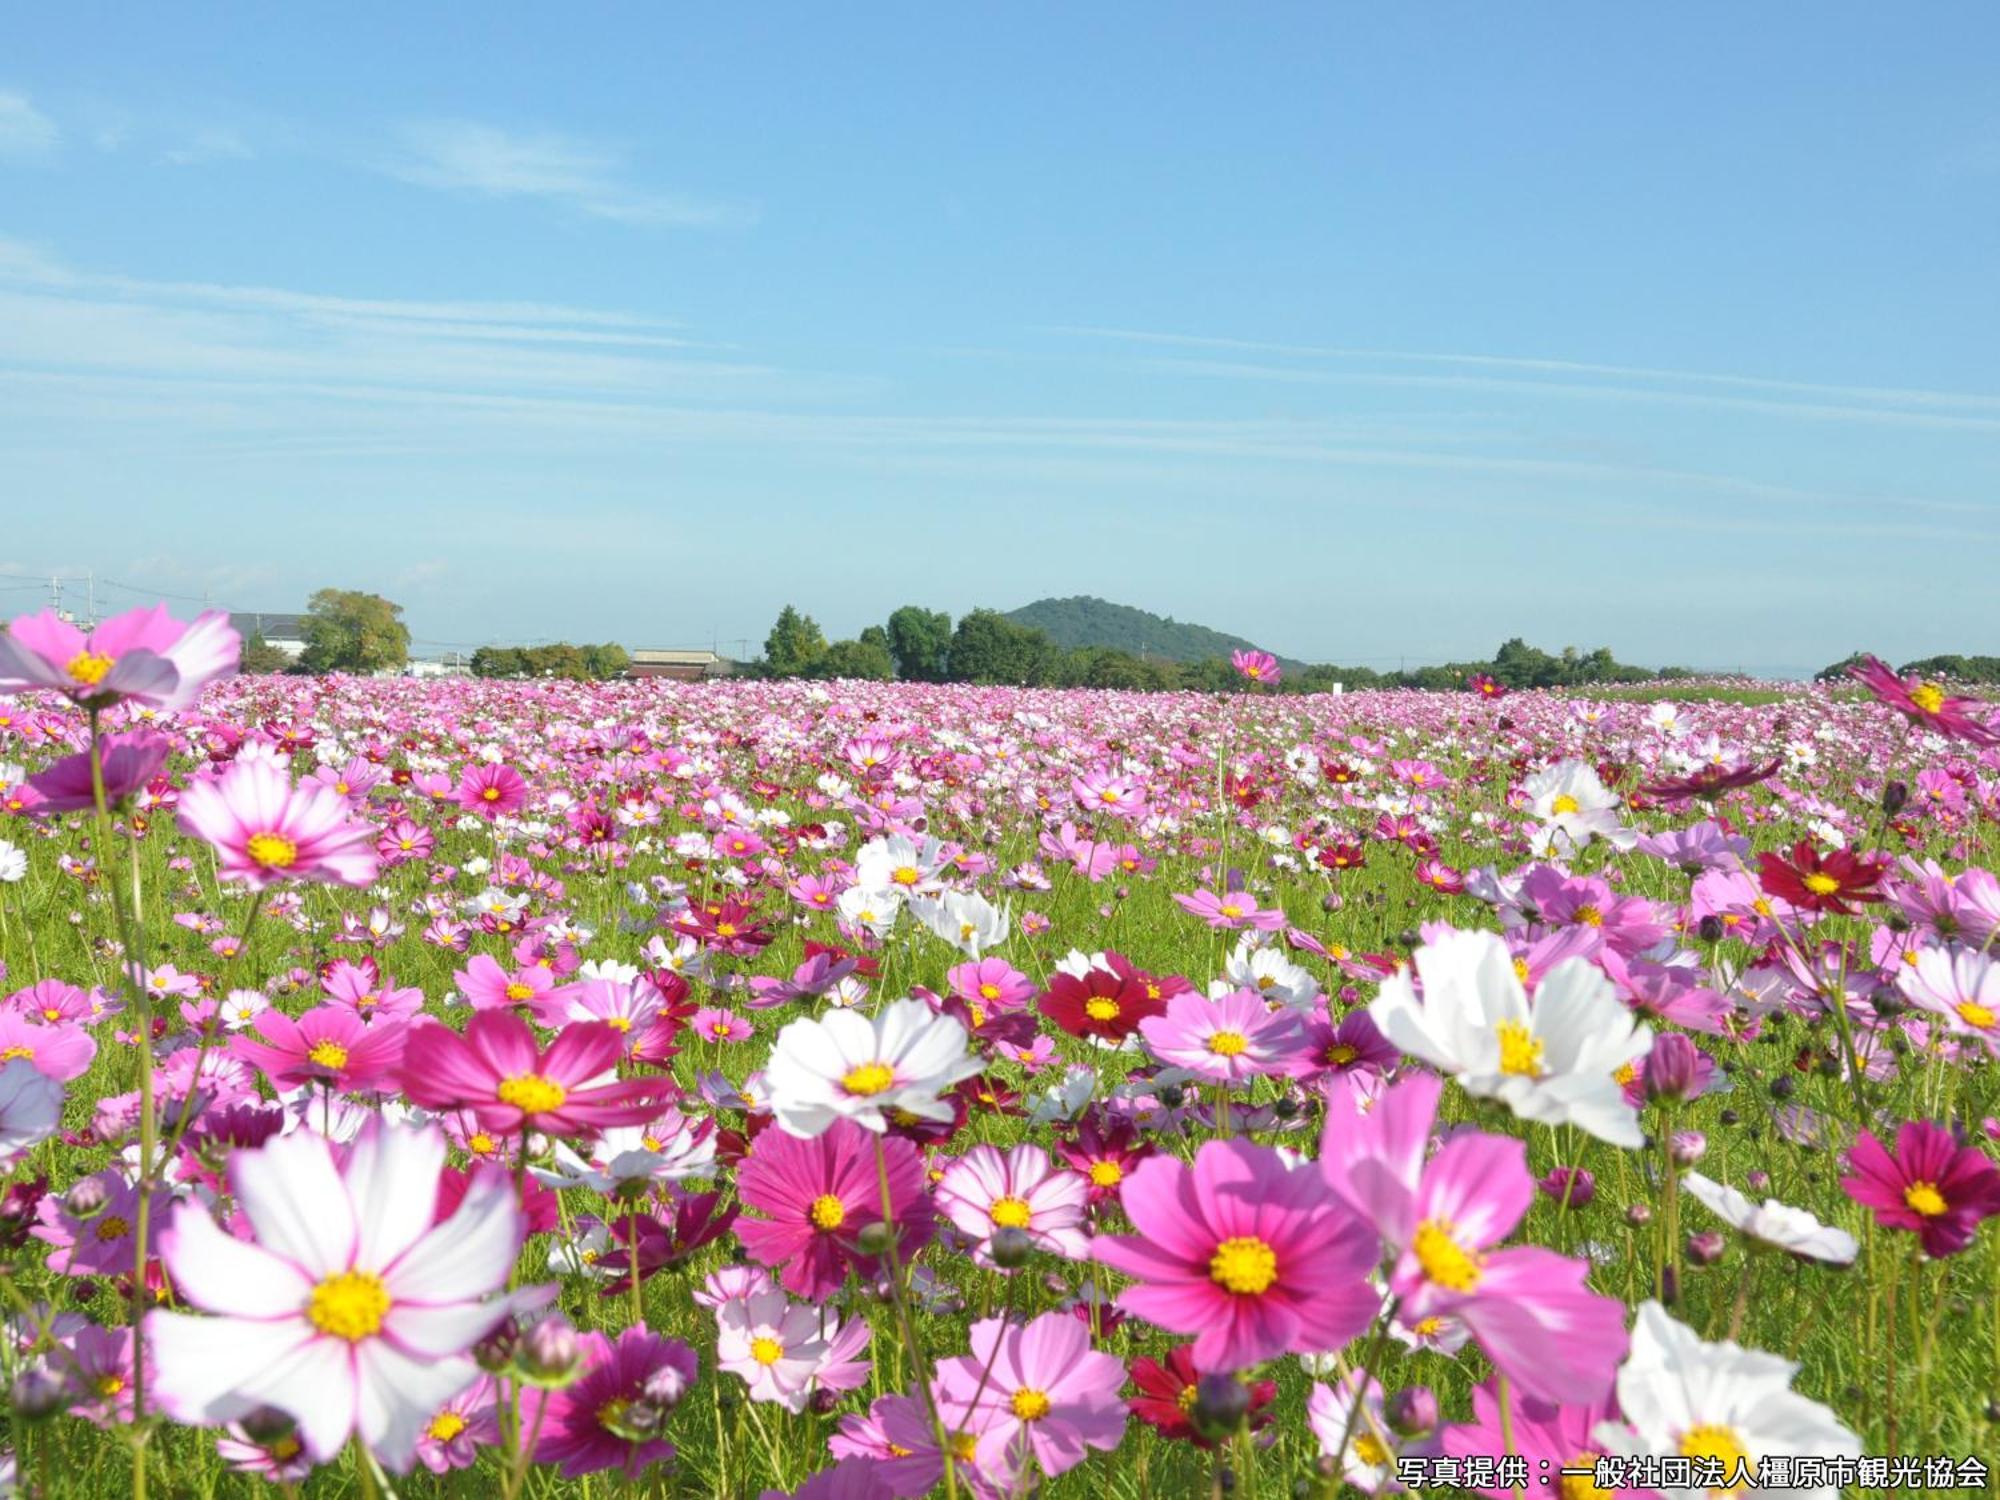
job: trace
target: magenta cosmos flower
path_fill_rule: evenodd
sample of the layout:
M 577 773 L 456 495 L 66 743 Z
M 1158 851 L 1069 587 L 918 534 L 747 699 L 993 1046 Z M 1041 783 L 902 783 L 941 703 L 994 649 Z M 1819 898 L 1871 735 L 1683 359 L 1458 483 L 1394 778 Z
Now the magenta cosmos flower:
M 508 1010 L 486 1010 L 473 1015 L 463 1036 L 435 1020 L 418 1021 L 407 1033 L 399 1083 L 412 1102 L 427 1108 L 468 1108 L 483 1130 L 510 1135 L 527 1127 L 554 1136 L 576 1136 L 613 1126 L 642 1125 L 654 1117 L 672 1082 L 656 1078 L 616 1081 L 615 1070 L 624 1050 L 624 1035 L 607 1023 L 577 1023 L 564 1028 L 543 1053 L 529 1024 Z
M 699 1364 L 693 1351 L 683 1343 L 635 1327 L 622 1330 L 615 1343 L 603 1332 L 581 1334 L 585 1373 L 574 1384 L 559 1390 L 529 1392 L 522 1413 L 523 1430 L 540 1430 L 533 1457 L 538 1463 L 558 1463 L 562 1476 L 572 1479 L 615 1467 L 633 1479 L 655 1463 L 674 1457 L 675 1446 L 640 1424 L 634 1406 L 660 1413 L 672 1408 L 696 1379 Z
M 1948 696 L 1942 685 L 1934 681 L 1902 677 L 1871 655 L 1849 670 L 1849 675 L 1866 686 L 1875 697 L 1916 724 L 1950 738 L 1961 739 L 1980 746 L 2000 745 L 2000 732 L 1971 712 L 1984 706 L 1975 701 Z
M 1862 1131 L 1849 1154 L 1850 1175 L 1842 1179 L 1842 1186 L 1852 1199 L 1873 1211 L 1879 1224 L 1917 1233 L 1925 1253 L 1939 1259 L 1969 1247 L 1982 1220 L 2000 1213 L 2000 1169 L 1978 1149 L 1959 1146 L 1949 1132 L 1927 1121 L 1910 1121 L 1900 1125 L 1893 1154 L 1871 1133 Z
M 855 1249 L 857 1235 L 883 1218 L 873 1135 L 851 1121 L 839 1120 L 818 1137 L 798 1138 L 778 1129 L 760 1132 L 737 1171 L 737 1191 L 745 1211 L 735 1222 L 735 1233 L 753 1259 L 777 1270 L 784 1289 L 813 1302 L 823 1301 L 843 1286 L 850 1268 L 872 1279 L 879 1262 Z M 906 1258 L 930 1239 L 935 1224 L 920 1156 L 910 1140 L 886 1135 L 881 1142 L 901 1256 Z
M 371 1118 L 340 1167 L 324 1137 L 301 1131 L 231 1155 L 228 1171 L 232 1192 L 254 1238 L 246 1241 L 219 1228 L 204 1206 L 183 1202 L 161 1241 L 161 1255 L 181 1300 L 213 1317 L 154 1310 L 144 1326 L 157 1365 L 160 1405 L 178 1421 L 212 1424 L 233 1421 L 266 1404 L 292 1415 L 307 1453 L 329 1462 L 353 1433 L 393 1471 L 410 1467 L 419 1437 L 438 1410 L 479 1376 L 466 1351 L 524 1301 L 542 1300 L 545 1290 L 500 1297 L 525 1236 L 525 1225 L 504 1173 L 480 1172 L 452 1217 L 433 1224 L 447 1145 L 440 1130 L 393 1127 Z
M 115 806 L 142 790 L 159 774 L 172 746 L 166 737 L 146 730 L 135 733 L 107 736 L 101 746 L 101 769 L 107 806 Z M 65 757 L 27 779 L 27 784 L 39 797 L 29 810 L 37 816 L 95 808 L 95 799 L 89 753 L 85 752 Z
M 1274 1150 L 1236 1138 L 1202 1145 L 1192 1167 L 1166 1155 L 1147 1159 L 1134 1170 L 1123 1186 L 1122 1203 L 1138 1234 L 1132 1237 L 1098 1237 L 1093 1243 L 1094 1258 L 1139 1280 L 1117 1297 L 1121 1309 L 1171 1331 L 1196 1335 L 1193 1358 L 1203 1371 L 1230 1372 L 1289 1352 L 1310 1353 L 1338 1349 L 1367 1327 L 1380 1303 L 1365 1279 L 1380 1250 L 1376 1236 L 1327 1190 L 1326 1184 L 1309 1167 L 1292 1172 Z
M 1516 1227 L 1533 1202 L 1535 1190 L 1520 1140 L 1473 1132 L 1456 1135 L 1428 1165 L 1424 1159 L 1442 1084 L 1434 1075 L 1418 1075 L 1386 1091 L 1366 1115 L 1331 1100 L 1318 1168 L 1330 1189 L 1372 1224 L 1399 1254 L 1389 1279 L 1403 1321 L 1415 1325 L 1431 1318 L 1458 1320 L 1468 1326 L 1496 1367 L 1526 1394 L 1551 1403 L 1596 1401 L 1610 1391 L 1627 1347 L 1623 1304 L 1587 1289 L 1588 1265 L 1534 1246 L 1492 1249 Z
M 1091 1349 L 1088 1325 L 1064 1312 L 1049 1312 L 1022 1327 L 1011 1327 L 1001 1318 L 975 1322 L 970 1333 L 971 1354 L 939 1363 L 934 1387 L 939 1413 L 947 1429 L 977 1431 L 974 1463 L 987 1479 L 1013 1493 L 1031 1461 L 1051 1478 L 1083 1462 L 1089 1449 L 1115 1451 L 1124 1433 L 1127 1410 L 1119 1394 L 1127 1374 L 1117 1357 Z
M 526 802 L 527 784 L 520 774 L 507 765 L 482 763 L 468 768 L 462 776 L 454 796 L 462 807 L 490 819 L 517 811 Z
M 356 1011 L 345 1006 L 328 1004 L 308 1010 L 296 1020 L 272 1008 L 259 1013 L 253 1024 L 260 1041 L 240 1035 L 230 1040 L 228 1051 L 261 1069 L 280 1092 L 318 1082 L 343 1091 L 369 1089 L 396 1067 L 402 1056 L 407 1027 L 392 1020 L 372 1026 Z
M 1297 1012 L 1282 1008 L 1274 1011 L 1259 992 L 1238 990 L 1212 1000 L 1192 991 L 1172 997 L 1164 1014 L 1139 1021 L 1139 1030 L 1157 1059 L 1221 1084 L 1238 1084 L 1260 1076 L 1311 1070 L 1306 1022 Z
M 207 611 L 189 625 L 170 618 L 164 605 L 138 608 L 103 622 L 87 634 L 49 610 L 15 619 L 0 637 L 0 693 L 49 688 L 93 709 L 128 697 L 161 710 L 177 711 L 191 706 L 209 684 L 237 672 L 242 642 L 223 611 Z
M 1191 894 L 1173 893 L 1172 900 L 1216 930 L 1235 930 L 1247 928 L 1269 931 L 1284 927 L 1286 919 L 1283 909 L 1260 910 L 1252 897 L 1239 890 L 1220 895 L 1202 887 Z
M 218 777 L 197 779 L 181 792 L 177 822 L 183 831 L 206 840 L 217 851 L 221 878 L 244 882 L 259 891 L 280 880 L 308 880 L 364 887 L 375 881 L 379 860 L 374 848 L 376 829 L 353 820 L 349 801 L 326 785 L 310 781 L 294 787 L 285 771 L 265 760 L 238 761 Z
M 1234 670 L 1251 683 L 1274 686 L 1282 680 L 1282 670 L 1276 658 L 1267 652 L 1253 649 L 1232 651 L 1231 664 Z
M 1013 1228 L 1025 1232 L 1037 1249 L 1072 1259 L 1087 1258 L 1089 1242 L 1085 1227 L 1091 1182 L 1080 1173 L 1055 1167 L 1046 1149 L 1024 1142 L 1004 1151 L 990 1145 L 978 1144 L 944 1168 L 935 1193 L 939 1210 L 961 1233 L 975 1240 L 974 1261 L 992 1269 L 991 1240 L 998 1229 Z

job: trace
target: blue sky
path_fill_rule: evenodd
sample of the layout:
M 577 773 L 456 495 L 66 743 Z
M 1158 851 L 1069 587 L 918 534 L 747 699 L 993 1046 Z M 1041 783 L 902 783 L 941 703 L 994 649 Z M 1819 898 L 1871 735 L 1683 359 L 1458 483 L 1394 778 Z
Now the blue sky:
M 0 60 L 0 572 L 80 571 L 245 608 L 292 609 L 318 585 L 376 588 L 403 602 L 420 641 L 616 638 L 635 645 L 758 639 L 786 599 L 846 635 L 903 601 L 953 610 L 1087 592 L 1236 631 L 1297 657 L 1346 661 L 1486 655 L 1502 637 L 1613 647 L 1628 660 L 1809 670 L 1863 644 L 1898 659 L 1941 650 L 2000 652 L 1993 565 L 2000 556 L 2000 107 L 1990 83 L 2000 10 L 1964 5 L 954 5 L 419 8 L 362 3 L 208 10 L 81 3 L 18 12 Z

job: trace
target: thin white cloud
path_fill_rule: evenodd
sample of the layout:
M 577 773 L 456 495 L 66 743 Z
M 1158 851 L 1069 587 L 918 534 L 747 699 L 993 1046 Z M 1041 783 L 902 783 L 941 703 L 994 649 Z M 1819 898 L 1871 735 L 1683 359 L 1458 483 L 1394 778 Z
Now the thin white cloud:
M 252 147 L 241 133 L 233 129 L 217 127 L 202 127 L 162 151 L 162 161 L 175 166 L 194 166 L 218 161 L 247 160 L 256 155 Z
M 0 160 L 31 162 L 43 159 L 55 152 L 61 134 L 54 121 L 35 107 L 27 96 L 18 92 L 0 91 Z
M 401 151 L 382 166 L 390 175 L 424 186 L 495 199 L 545 199 L 594 217 L 630 224 L 687 227 L 714 227 L 744 221 L 745 211 L 735 206 L 640 187 L 627 180 L 628 164 L 623 151 L 552 133 L 522 134 L 475 122 L 446 120 L 415 123 L 404 128 Z

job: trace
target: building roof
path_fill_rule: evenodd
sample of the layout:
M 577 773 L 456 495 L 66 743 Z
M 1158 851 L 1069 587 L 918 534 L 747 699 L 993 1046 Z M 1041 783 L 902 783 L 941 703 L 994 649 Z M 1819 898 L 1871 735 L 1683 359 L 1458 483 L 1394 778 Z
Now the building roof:
M 296 613 L 233 612 L 229 616 L 229 624 L 247 641 L 261 635 L 267 642 L 278 639 L 303 640 L 306 616 Z
M 665 648 L 635 648 L 628 653 L 631 664 L 635 666 L 684 666 L 703 667 L 715 664 L 723 660 L 714 651 Z

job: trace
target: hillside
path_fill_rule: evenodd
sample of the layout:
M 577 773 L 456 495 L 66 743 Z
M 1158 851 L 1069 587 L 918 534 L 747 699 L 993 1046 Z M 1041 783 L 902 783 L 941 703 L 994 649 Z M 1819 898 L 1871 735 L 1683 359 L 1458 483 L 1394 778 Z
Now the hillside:
M 1227 657 L 1232 650 L 1253 648 L 1258 643 L 1197 624 L 1176 621 L 1144 610 L 1087 596 L 1039 600 L 1008 612 L 1008 619 L 1043 630 L 1061 647 L 1110 647 L 1139 655 L 1186 663 Z M 1301 664 L 1279 657 L 1287 668 Z

